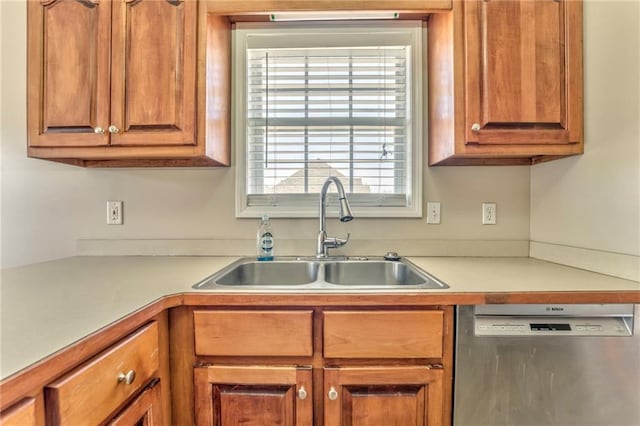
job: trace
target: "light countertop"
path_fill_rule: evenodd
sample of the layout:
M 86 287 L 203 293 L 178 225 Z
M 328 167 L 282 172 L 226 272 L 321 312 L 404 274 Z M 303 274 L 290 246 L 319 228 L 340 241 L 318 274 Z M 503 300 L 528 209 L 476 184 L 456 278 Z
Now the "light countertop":
M 414 264 L 449 285 L 449 292 L 554 292 L 558 291 L 569 292 L 608 291 L 640 291 L 640 282 L 632 281 L 535 259 L 522 257 L 408 257 Z
M 92 257 L 73 257 L 16 268 L 2 270 L 0 289 L 0 377 L 4 378 L 90 334 L 153 302 L 163 296 L 189 291 L 192 285 L 237 259 L 224 257 Z
M 2 270 L 0 286 L 0 377 L 3 379 L 165 296 L 177 294 L 199 292 L 190 287 L 234 261 L 238 257 L 200 257 L 90 256 L 69 258 Z M 632 291 L 640 291 L 640 283 L 528 258 L 487 258 L 415 257 L 409 259 L 418 266 L 448 284 L 451 288 L 444 290 L 420 290 L 424 292 L 459 293 Z

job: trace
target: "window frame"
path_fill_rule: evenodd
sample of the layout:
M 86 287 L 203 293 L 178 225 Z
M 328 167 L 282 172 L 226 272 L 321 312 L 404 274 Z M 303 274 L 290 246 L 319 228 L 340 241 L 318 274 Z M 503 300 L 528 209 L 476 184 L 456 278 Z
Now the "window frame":
M 402 32 L 410 37 L 412 46 L 411 81 L 407 90 L 411 92 L 411 110 L 410 127 L 411 137 L 408 150 L 410 158 L 406 165 L 408 178 L 411 182 L 411 192 L 406 206 L 367 206 L 351 204 L 356 217 L 377 217 L 382 218 L 409 217 L 422 217 L 423 150 L 427 132 L 427 124 L 425 119 L 426 87 L 426 24 L 419 21 L 356 21 L 347 23 L 343 22 L 317 22 L 311 28 L 309 23 L 292 22 L 272 23 L 239 23 L 232 33 L 232 116 L 231 137 L 235 144 L 236 218 L 257 218 L 265 214 L 278 218 L 317 218 L 319 194 L 294 194 L 295 201 L 282 205 L 270 205 L 266 203 L 258 205 L 249 205 L 247 190 L 247 137 L 246 108 L 247 74 L 246 69 L 248 38 L 258 36 L 281 35 L 285 33 L 290 40 L 296 40 L 295 34 L 321 31 L 349 35 L 351 41 L 356 36 L 364 37 L 367 32 L 379 34 Z M 349 195 L 355 202 L 362 194 L 354 193 Z M 334 200 L 330 193 L 328 200 L 330 205 Z M 334 215 L 334 209 L 330 208 L 328 212 L 330 216 Z M 294 42 L 286 47 L 297 47 Z

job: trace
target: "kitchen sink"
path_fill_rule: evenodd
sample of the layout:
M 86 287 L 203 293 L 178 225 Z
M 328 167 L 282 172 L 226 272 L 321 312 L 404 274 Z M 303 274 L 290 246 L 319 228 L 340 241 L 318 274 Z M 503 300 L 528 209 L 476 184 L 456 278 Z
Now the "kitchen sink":
M 325 281 L 330 284 L 349 286 L 414 286 L 426 284 L 429 278 L 419 273 L 411 266 L 405 263 L 397 261 L 345 261 L 341 262 L 333 262 L 325 264 Z
M 360 258 L 323 259 L 307 258 L 277 258 L 272 261 L 258 261 L 252 258 L 243 258 L 233 263 L 217 273 L 196 284 L 193 288 L 202 290 L 229 289 L 252 291 L 304 290 L 345 292 L 363 290 L 400 290 L 423 289 L 444 289 L 449 287 L 421 270 L 405 259 L 392 261 L 381 258 Z
M 317 262 L 305 261 L 286 261 L 280 260 L 266 261 L 249 260 L 245 259 L 231 265 L 223 270 L 219 273 L 197 284 L 193 288 L 208 288 L 212 285 L 229 286 L 280 286 L 303 285 L 315 282 L 318 276 L 319 265 Z

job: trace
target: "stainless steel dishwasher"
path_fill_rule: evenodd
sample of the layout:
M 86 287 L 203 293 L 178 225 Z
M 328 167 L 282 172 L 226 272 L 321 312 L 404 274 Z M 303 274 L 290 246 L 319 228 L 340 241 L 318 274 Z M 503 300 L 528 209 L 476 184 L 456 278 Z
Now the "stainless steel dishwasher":
M 454 399 L 454 426 L 640 426 L 640 305 L 568 305 L 492 305 L 462 306 L 457 309 Z

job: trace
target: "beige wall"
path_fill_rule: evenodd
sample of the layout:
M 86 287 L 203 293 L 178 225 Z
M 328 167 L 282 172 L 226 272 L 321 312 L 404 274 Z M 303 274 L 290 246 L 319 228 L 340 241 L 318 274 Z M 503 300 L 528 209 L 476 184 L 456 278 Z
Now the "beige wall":
M 635 271 L 635 276 L 640 277 L 640 206 L 640 1 L 587 1 L 584 8 L 585 78 L 585 155 L 539 165 L 531 168 L 531 241 L 559 246 L 552 248 L 568 254 L 572 248 L 588 249 L 573 252 L 581 256 L 597 255 L 588 251 L 615 253 L 627 257 L 627 266 Z
M 2 9 L 2 175 L 2 266 L 6 267 L 74 255 L 78 239 L 254 239 L 257 221 L 234 218 L 234 169 L 119 169 L 89 170 L 26 157 L 25 46 L 26 9 L 23 1 L 0 1 Z M 371 238 L 432 240 L 437 251 L 438 240 L 529 240 L 529 169 L 525 167 L 485 167 L 481 168 L 429 168 L 425 172 L 424 199 L 442 201 L 442 225 L 435 226 L 418 219 L 404 220 L 357 219 L 346 225 L 330 219 L 328 226 L 332 234 L 350 232 L 353 241 Z M 307 254 L 313 254 L 316 220 L 283 220 L 274 220 L 274 230 L 280 238 L 309 240 Z M 106 203 L 109 199 L 124 200 L 124 226 L 109 226 L 105 225 Z M 480 222 L 481 201 L 494 201 L 498 203 L 498 226 L 482 226 Z M 369 254 L 381 253 L 390 248 L 383 243 L 367 248 Z

